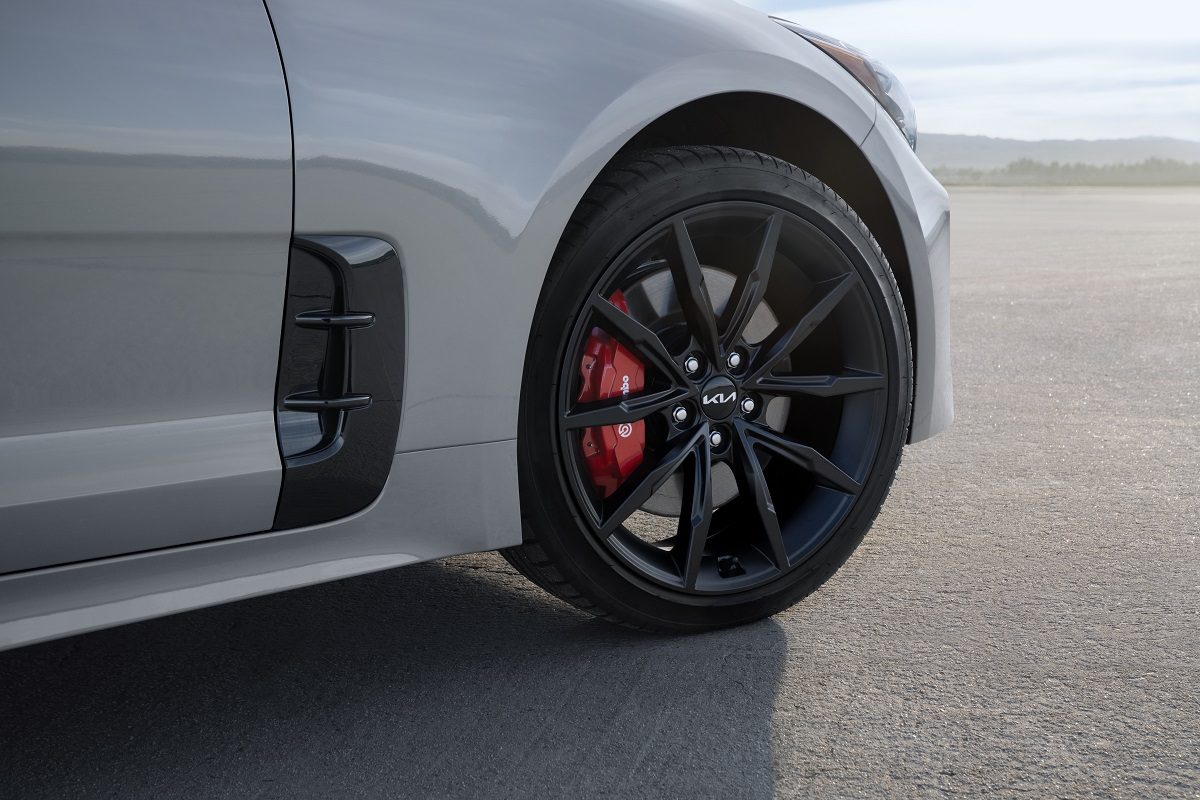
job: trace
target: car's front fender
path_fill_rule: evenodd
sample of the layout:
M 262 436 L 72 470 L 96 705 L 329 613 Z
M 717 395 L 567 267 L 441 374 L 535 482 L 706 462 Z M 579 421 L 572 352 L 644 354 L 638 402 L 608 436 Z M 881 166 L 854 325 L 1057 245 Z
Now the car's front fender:
M 773 94 L 807 105 L 835 123 L 856 143 L 862 142 L 874 123 L 877 105 L 851 76 L 810 45 L 762 15 L 732 3 L 681 4 L 662 1 L 562 3 L 555 0 L 524 0 L 516 4 L 360 2 L 352 9 L 311 0 L 270 0 L 289 83 L 296 136 L 296 233 L 357 233 L 393 242 L 403 261 L 408 302 L 406 385 L 398 452 L 515 438 L 518 401 L 531 321 L 547 268 L 572 211 L 600 171 L 628 140 L 658 117 L 693 100 L 729 91 Z

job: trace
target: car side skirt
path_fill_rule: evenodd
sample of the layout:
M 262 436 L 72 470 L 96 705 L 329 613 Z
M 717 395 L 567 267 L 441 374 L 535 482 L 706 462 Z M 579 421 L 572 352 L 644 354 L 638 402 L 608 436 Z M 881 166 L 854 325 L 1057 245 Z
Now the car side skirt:
M 387 485 L 379 498 L 363 512 L 333 523 L 285 531 L 278 531 L 10 575 L 0 577 L 0 650 L 178 612 L 461 553 L 512 546 L 521 543 L 515 439 L 495 442 L 396 454 Z

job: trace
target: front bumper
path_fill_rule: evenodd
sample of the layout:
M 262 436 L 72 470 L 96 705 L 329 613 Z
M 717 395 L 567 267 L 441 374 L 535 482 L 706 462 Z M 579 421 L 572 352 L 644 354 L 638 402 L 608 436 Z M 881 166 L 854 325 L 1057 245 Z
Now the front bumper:
M 949 195 L 919 160 L 897 127 L 882 115 L 861 146 L 879 177 L 895 212 L 903 238 L 911 274 L 913 308 L 908 309 L 912 327 L 914 365 L 915 371 L 912 415 L 909 442 L 928 439 L 948 427 L 954 417 L 950 348 L 949 299 L 950 254 L 949 247 Z

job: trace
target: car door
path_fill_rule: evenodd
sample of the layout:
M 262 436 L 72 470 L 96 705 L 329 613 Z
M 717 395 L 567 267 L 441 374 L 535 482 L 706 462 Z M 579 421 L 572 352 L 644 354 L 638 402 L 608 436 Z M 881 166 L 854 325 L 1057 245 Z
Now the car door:
M 272 412 L 291 227 L 292 177 L 290 122 L 286 88 L 272 27 L 261 0 L 53 0 L 0 4 L 0 574 L 270 529 L 278 496 L 281 468 Z

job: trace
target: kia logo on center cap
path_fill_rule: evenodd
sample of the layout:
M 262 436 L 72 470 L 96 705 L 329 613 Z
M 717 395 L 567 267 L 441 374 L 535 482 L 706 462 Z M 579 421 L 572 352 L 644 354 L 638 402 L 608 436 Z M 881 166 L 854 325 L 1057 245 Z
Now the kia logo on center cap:
M 734 411 L 738 394 L 735 384 L 728 377 L 715 377 L 704 386 L 700 396 L 702 410 L 707 417 L 714 420 L 722 420 L 730 416 Z

